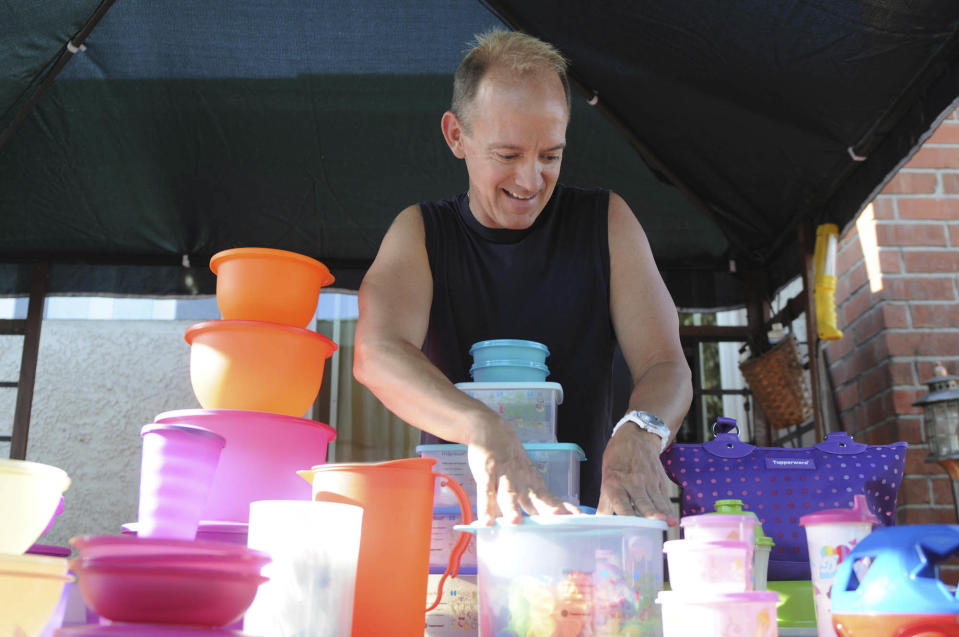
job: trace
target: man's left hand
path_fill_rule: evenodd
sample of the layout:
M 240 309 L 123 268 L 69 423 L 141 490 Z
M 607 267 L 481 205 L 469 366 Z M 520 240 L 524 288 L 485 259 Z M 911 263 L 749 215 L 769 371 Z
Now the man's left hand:
M 669 500 L 668 478 L 659 459 L 661 440 L 658 436 L 635 427 L 623 427 L 609 440 L 603 456 L 601 490 L 597 513 L 638 516 L 664 520 L 671 526 L 678 524 L 675 507 Z

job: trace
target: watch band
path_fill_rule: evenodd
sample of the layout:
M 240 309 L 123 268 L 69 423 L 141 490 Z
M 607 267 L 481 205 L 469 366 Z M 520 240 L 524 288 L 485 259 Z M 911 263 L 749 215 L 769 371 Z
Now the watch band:
M 634 410 L 627 413 L 614 427 L 611 434 L 611 438 L 616 433 L 621 426 L 627 423 L 633 423 L 641 429 L 660 437 L 661 441 L 661 453 L 667 447 L 671 432 L 666 424 L 659 418 L 654 415 L 644 411 Z

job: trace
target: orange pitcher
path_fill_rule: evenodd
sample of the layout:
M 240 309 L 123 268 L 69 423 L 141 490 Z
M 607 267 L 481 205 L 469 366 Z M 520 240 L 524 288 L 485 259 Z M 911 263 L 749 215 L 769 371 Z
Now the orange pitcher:
M 435 477 L 443 478 L 459 500 L 464 525 L 473 521 L 471 505 L 465 493 L 455 480 L 432 470 L 436 460 L 432 458 L 411 458 L 379 463 L 349 463 L 320 465 L 296 473 L 312 484 L 313 499 L 317 501 L 338 502 L 356 505 L 364 509 L 353 606 L 352 637 L 422 637 L 424 629 L 424 602 L 426 598 L 434 487 Z M 458 574 L 459 562 L 471 536 L 462 532 L 453 549 L 435 601 L 428 611 L 440 603 L 444 578 Z

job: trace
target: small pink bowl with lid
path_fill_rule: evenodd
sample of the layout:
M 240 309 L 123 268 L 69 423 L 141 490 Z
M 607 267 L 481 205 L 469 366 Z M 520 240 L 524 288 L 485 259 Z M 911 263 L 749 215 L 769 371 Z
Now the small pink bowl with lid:
M 753 549 L 752 545 L 739 541 L 710 541 L 672 540 L 664 543 L 663 549 L 667 557 L 670 587 L 674 591 L 686 593 L 725 593 L 744 592 L 752 589 L 752 565 Z
M 713 513 L 682 517 L 680 521 L 680 526 L 683 530 L 684 539 L 695 541 L 742 541 L 752 546 L 755 542 L 755 519 L 750 516 L 738 514 L 718 514 Z

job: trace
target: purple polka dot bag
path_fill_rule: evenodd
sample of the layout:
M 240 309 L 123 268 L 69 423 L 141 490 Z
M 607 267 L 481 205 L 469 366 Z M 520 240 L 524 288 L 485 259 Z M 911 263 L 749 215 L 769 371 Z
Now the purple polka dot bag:
M 715 500 L 736 498 L 743 501 L 743 509 L 755 512 L 763 525 L 764 532 L 775 541 L 770 557 L 768 576 L 769 580 L 810 580 L 810 574 L 805 533 L 798 521 L 802 515 L 826 509 L 852 508 L 854 494 L 863 493 L 882 526 L 894 526 L 897 494 L 903 476 L 907 443 L 899 442 L 888 445 L 872 446 L 856 442 L 846 433 L 829 433 L 823 442 L 809 448 L 768 448 L 751 445 L 740 441 L 735 419 L 719 418 L 713 426 L 714 440 L 701 444 L 673 444 L 664 451 L 661 460 L 668 476 L 682 488 L 681 512 L 683 516 L 713 512 Z

